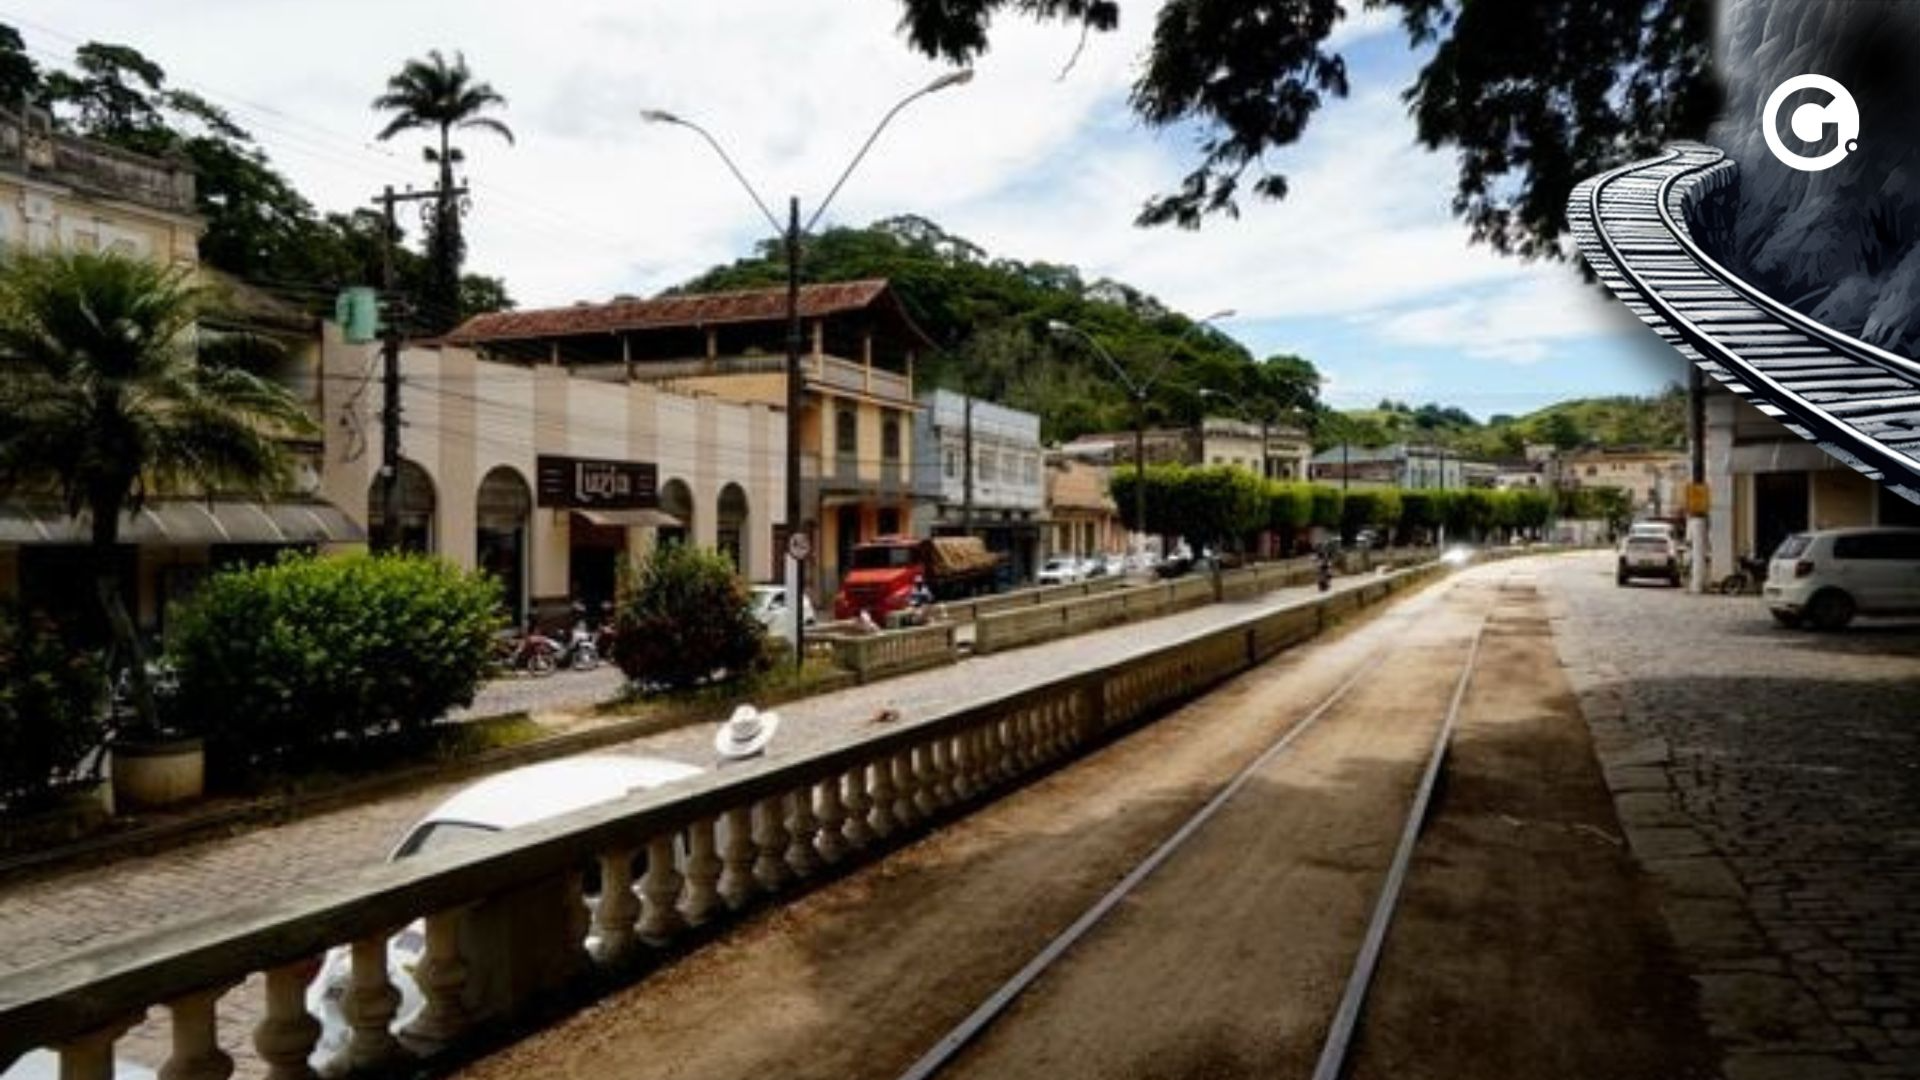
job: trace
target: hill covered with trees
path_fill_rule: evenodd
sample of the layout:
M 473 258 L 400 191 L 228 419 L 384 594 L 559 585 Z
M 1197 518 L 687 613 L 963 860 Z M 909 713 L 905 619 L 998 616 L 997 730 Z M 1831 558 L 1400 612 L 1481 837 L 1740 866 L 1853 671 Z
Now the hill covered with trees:
M 1482 422 L 1459 408 L 1431 403 L 1417 407 L 1387 399 L 1373 409 L 1348 410 L 1321 421 L 1315 441 L 1324 447 L 1348 439 L 1360 445 L 1376 446 L 1399 442 L 1429 443 L 1447 446 L 1475 458 L 1498 460 L 1521 457 L 1527 444 L 1551 444 L 1565 451 L 1585 447 L 1678 449 L 1686 443 L 1686 397 L 1681 387 L 1671 386 L 1657 395 L 1584 398 L 1556 403 L 1523 415 L 1497 414 Z
M 1202 388 L 1230 394 L 1248 409 L 1301 418 L 1318 409 L 1319 374 L 1309 361 L 1288 355 L 1259 360 L 1227 334 L 1178 312 L 1134 286 L 1104 278 L 1089 281 L 1072 265 L 997 258 L 924 218 L 902 215 L 862 228 L 834 228 L 808 239 L 803 247 L 801 279 L 809 282 L 881 277 L 890 279 L 914 319 L 939 348 L 917 367 L 921 384 L 971 392 L 1041 415 L 1045 439 L 1065 440 L 1087 432 L 1130 427 L 1133 414 L 1124 384 L 1082 338 L 1049 330 L 1054 321 L 1072 324 L 1097 341 L 1137 382 L 1152 379 L 1147 408 L 1150 423 L 1182 424 L 1223 407 L 1200 396 Z M 766 240 L 755 255 L 708 271 L 669 292 L 697 292 L 784 285 L 785 262 L 780 240 Z

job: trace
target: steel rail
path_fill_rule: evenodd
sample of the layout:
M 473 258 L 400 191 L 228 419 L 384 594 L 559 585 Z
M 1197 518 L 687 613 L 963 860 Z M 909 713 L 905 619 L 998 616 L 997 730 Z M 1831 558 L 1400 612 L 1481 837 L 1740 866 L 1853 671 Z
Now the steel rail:
M 1333 690 L 1242 769 L 1127 874 L 901 1074 L 897 1080 L 928 1080 L 946 1067 L 1041 976 L 1186 843 L 1262 770 L 1280 757 L 1386 660 L 1394 648 L 1390 640 L 1374 650 Z M 1385 928 L 1382 911 L 1389 920 L 1410 859 L 1412 843 L 1417 840 L 1488 621 L 1484 617 L 1470 645 L 1465 669 L 1456 686 L 1406 824 L 1374 916 L 1378 929 L 1371 924 L 1320 1058 L 1323 1068 L 1332 1051 L 1336 1077 L 1376 966 Z
M 1920 442 L 1920 364 L 1871 346 L 1774 301 L 1714 260 L 1698 243 L 1674 207 L 1687 196 L 1678 186 L 1725 166 L 1723 154 L 1712 147 L 1680 145 L 1655 158 L 1612 169 L 1580 185 L 1570 201 L 1576 238 L 1599 248 L 1583 252 L 1598 274 L 1638 315 L 1716 379 L 1871 478 L 1897 483 L 1909 497 L 1920 497 L 1920 462 L 1901 445 Z M 1880 426 L 1908 428 L 1913 437 L 1891 445 L 1843 418 L 1849 412 Z M 1608 209 L 1608 188 L 1624 182 L 1638 182 L 1643 193 L 1619 198 L 1625 209 Z M 1669 296 L 1667 291 L 1702 295 Z

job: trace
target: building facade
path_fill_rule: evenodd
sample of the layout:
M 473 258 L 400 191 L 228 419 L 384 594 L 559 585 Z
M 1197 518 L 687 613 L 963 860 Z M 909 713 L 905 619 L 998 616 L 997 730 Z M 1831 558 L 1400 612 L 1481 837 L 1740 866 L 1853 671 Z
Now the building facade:
M 989 549 L 1007 555 L 1007 567 L 1014 581 L 1029 580 L 1039 567 L 1046 499 L 1039 416 L 943 389 L 922 393 L 914 427 L 913 455 L 916 493 L 913 533 L 920 536 L 973 534 L 981 537 Z M 972 456 L 970 510 L 967 471 L 969 445 Z
M 1460 455 L 1440 447 L 1395 444 L 1376 448 L 1343 445 L 1332 447 L 1314 456 L 1311 461 L 1311 478 L 1317 482 L 1346 486 L 1396 487 L 1406 489 L 1430 489 L 1457 490 L 1467 487 L 1465 463 Z
M 799 425 L 802 525 L 813 537 L 811 581 L 817 602 L 830 599 L 857 543 L 882 535 L 904 534 L 911 526 L 913 505 L 913 365 L 928 343 L 884 280 L 807 285 L 799 289 L 804 386 Z M 662 392 L 784 411 L 786 400 L 787 297 L 784 288 L 721 293 L 682 295 L 480 315 L 447 335 L 446 341 L 495 361 L 563 369 L 590 385 L 645 383 Z M 785 532 L 783 488 L 765 521 Z M 699 446 L 704 453 L 725 451 L 709 434 Z M 777 472 L 784 460 L 784 441 L 770 449 Z M 777 571 L 749 556 L 757 577 Z
M 440 555 L 463 567 L 486 569 L 502 582 L 509 610 L 547 622 L 564 619 L 572 602 L 590 609 L 612 598 L 620 556 L 643 554 L 658 542 L 688 542 L 724 551 L 753 579 L 773 576 L 774 530 L 784 498 L 785 412 L 765 405 L 669 393 L 648 382 L 610 381 L 562 366 L 493 360 L 461 346 L 410 346 L 401 355 L 402 405 L 399 530 L 401 547 Z M 329 323 L 324 344 L 327 422 L 322 492 L 380 545 L 387 534 L 381 481 L 381 359 L 377 345 L 347 345 Z
M 1312 448 L 1304 432 L 1286 425 L 1262 425 L 1235 418 L 1206 417 L 1197 425 L 1179 428 L 1155 428 L 1144 431 L 1143 449 L 1148 464 L 1221 465 L 1236 467 L 1277 480 L 1305 479 Z M 1060 447 L 1066 455 L 1086 461 L 1130 466 L 1135 460 L 1136 438 L 1132 431 L 1085 434 Z
M 1718 580 L 1738 571 L 1740 556 L 1768 557 L 1786 536 L 1805 530 L 1860 525 L 1920 526 L 1920 508 L 1829 456 L 1817 446 L 1799 437 L 1708 379 L 1705 458 L 1708 487 L 1708 580 Z
M 1045 468 L 1049 525 L 1048 553 L 1073 555 L 1080 558 L 1123 553 L 1129 550 L 1130 537 L 1122 523 L 1110 489 L 1111 466 L 1085 460 L 1056 451 L 1047 455 Z
M 1685 514 L 1685 494 L 1689 471 L 1688 458 L 1685 452 L 1635 449 L 1598 449 L 1568 454 L 1561 459 L 1560 474 L 1563 486 L 1569 489 L 1610 487 L 1628 492 L 1636 517 L 1676 518 Z

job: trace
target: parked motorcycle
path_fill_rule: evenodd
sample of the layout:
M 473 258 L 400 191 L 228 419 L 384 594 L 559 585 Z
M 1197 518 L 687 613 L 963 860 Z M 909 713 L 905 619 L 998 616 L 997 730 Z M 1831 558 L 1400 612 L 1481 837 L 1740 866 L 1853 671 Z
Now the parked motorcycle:
M 536 677 L 551 675 L 556 668 L 562 651 L 558 642 L 536 632 L 530 618 L 522 629 L 503 631 L 498 640 L 496 659 L 498 666 L 507 671 L 521 671 Z
M 559 663 L 575 671 L 588 671 L 597 667 L 602 659 L 595 632 L 588 626 L 584 606 L 576 603 L 573 608 L 576 617 L 557 658 Z

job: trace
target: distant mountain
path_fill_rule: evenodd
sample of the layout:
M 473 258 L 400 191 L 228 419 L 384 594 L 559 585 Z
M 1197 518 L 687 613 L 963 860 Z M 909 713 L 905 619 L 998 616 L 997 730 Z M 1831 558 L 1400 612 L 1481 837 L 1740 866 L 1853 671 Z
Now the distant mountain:
M 1521 457 L 1528 443 L 1550 443 L 1563 449 L 1640 447 L 1676 450 L 1686 445 L 1686 401 L 1684 391 L 1675 385 L 1657 395 L 1586 398 L 1563 401 L 1520 416 L 1494 415 L 1483 423 L 1459 408 L 1430 404 L 1417 407 L 1389 400 L 1372 409 L 1343 411 L 1322 422 L 1317 442 L 1323 446 L 1337 444 L 1344 436 L 1367 446 L 1397 442 L 1422 442 L 1446 445 L 1472 457 L 1495 460 Z

